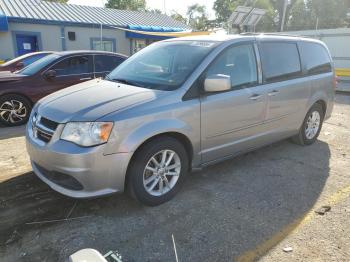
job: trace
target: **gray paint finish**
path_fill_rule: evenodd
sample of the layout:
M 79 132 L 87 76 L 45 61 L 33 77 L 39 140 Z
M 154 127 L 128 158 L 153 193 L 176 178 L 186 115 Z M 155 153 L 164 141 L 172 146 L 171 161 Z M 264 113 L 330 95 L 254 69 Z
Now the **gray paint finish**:
M 106 193 L 123 191 L 126 172 L 126 167 L 134 153 L 143 143 L 154 136 L 171 132 L 180 134 L 190 141 L 192 148 L 192 168 L 202 167 L 297 134 L 308 111 L 314 103 L 320 100 L 326 104 L 325 119 L 329 118 L 333 108 L 334 92 L 333 86 L 334 72 L 311 76 L 305 76 L 268 84 L 261 83 L 261 67 L 258 71 L 260 75 L 258 84 L 249 88 L 227 91 L 223 93 L 202 94 L 191 99 L 182 99 L 199 77 L 220 53 L 230 46 L 243 43 L 258 45 L 260 41 L 265 40 L 298 42 L 303 41 L 313 42 L 325 46 L 319 41 L 298 38 L 269 36 L 235 36 L 219 37 L 208 36 L 166 40 L 170 41 L 199 41 L 214 40 L 220 43 L 200 64 L 180 88 L 173 91 L 164 91 L 154 90 L 102 80 L 93 80 L 55 93 L 41 100 L 34 108 L 33 112 L 59 123 L 59 127 L 54 136 L 53 140 L 46 144 L 34 137 L 30 121 L 27 128 L 27 141 L 29 154 L 33 161 L 38 161 L 47 169 L 70 174 L 86 186 L 86 190 L 80 191 L 68 190 L 44 178 L 39 169 L 34 169 L 42 179 L 57 191 L 73 197 L 84 197 L 100 195 Z M 72 121 L 106 121 L 115 123 L 107 143 L 93 148 L 84 148 L 58 139 L 65 123 Z M 69 159 L 72 154 L 77 161 L 73 162 Z M 90 165 L 96 161 L 104 165 Z M 273 93 L 275 89 L 279 90 L 278 94 Z M 260 57 L 258 48 L 256 56 Z

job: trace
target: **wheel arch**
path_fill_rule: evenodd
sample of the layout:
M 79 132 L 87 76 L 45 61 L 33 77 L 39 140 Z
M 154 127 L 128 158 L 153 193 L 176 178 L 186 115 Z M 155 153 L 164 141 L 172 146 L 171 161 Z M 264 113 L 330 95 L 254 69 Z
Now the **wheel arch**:
M 129 172 L 128 172 L 131 165 L 134 160 L 136 153 L 140 150 L 145 146 L 155 140 L 160 138 L 161 137 L 170 137 L 175 139 L 184 146 L 188 156 L 189 157 L 188 162 L 189 167 L 191 167 L 191 163 L 193 158 L 193 153 L 194 151 L 193 146 L 189 138 L 184 134 L 180 132 L 176 131 L 169 131 L 165 132 L 162 132 L 147 138 L 147 139 L 140 144 L 138 146 L 133 153 L 127 166 L 126 173 L 125 181 L 124 184 L 124 188 L 127 188 L 129 179 L 128 177 Z
M 310 110 L 313 105 L 318 104 L 322 106 L 323 112 L 325 116 L 328 108 L 328 104 L 329 98 L 325 92 L 318 91 L 313 94 L 308 101 L 307 106 L 307 112 Z
M 14 95 L 21 96 L 28 100 L 30 103 L 32 107 L 33 107 L 35 103 L 26 95 L 22 93 L 16 92 L 4 92 L 6 93 L 2 93 L 0 96 L 0 98 L 7 95 Z
M 322 99 L 317 100 L 313 105 L 316 104 L 317 104 L 321 105 L 323 112 L 324 116 L 326 114 L 327 108 L 327 103 Z

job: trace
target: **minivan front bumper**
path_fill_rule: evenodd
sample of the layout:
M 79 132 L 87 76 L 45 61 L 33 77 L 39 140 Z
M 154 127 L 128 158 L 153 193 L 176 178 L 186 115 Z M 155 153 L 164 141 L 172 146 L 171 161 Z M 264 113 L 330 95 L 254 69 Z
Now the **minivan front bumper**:
M 59 139 L 59 135 L 63 127 L 58 127 L 50 142 L 45 143 L 34 137 L 30 121 L 27 126 L 26 139 L 27 150 L 30 157 L 33 170 L 38 177 L 56 191 L 68 196 L 76 198 L 87 198 L 100 196 L 123 191 L 127 167 L 131 157 L 131 153 L 122 153 L 105 155 L 104 152 L 105 145 L 84 148 L 69 142 Z

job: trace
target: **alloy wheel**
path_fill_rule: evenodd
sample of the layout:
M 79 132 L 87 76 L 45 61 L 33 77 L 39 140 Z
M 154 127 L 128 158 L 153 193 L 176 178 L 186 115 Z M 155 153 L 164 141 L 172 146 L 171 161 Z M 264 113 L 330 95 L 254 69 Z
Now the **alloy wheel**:
M 309 116 L 307 122 L 306 121 L 305 134 L 306 138 L 310 140 L 314 138 L 316 135 L 318 133 L 321 121 L 321 117 L 319 112 L 317 111 L 313 111 Z
M 27 114 L 27 109 L 25 105 L 20 101 L 16 100 L 8 100 L 3 103 L 0 107 L 0 117 L 5 121 L 12 124 L 15 124 L 22 121 L 26 118 Z
M 172 150 L 162 150 L 151 157 L 148 162 L 144 170 L 143 177 L 143 183 L 144 187 L 149 194 L 153 196 L 161 196 L 169 192 L 176 184 L 179 178 L 181 170 L 181 162 L 180 158 L 176 152 Z

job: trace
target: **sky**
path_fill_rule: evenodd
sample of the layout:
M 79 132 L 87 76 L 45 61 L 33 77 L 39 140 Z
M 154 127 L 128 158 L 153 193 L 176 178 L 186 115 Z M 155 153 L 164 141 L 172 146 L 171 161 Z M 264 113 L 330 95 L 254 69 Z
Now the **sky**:
M 155 9 L 159 9 L 163 11 L 164 13 L 164 1 L 165 3 L 165 7 L 167 14 L 170 14 L 172 10 L 174 10 L 179 13 L 186 16 L 187 6 L 197 3 L 203 5 L 205 5 L 210 18 L 212 19 L 215 17 L 215 13 L 212 8 L 215 0 L 146 0 L 147 6 L 148 8 Z M 68 3 L 73 4 L 85 5 L 102 7 L 106 1 L 107 0 L 69 0 Z

